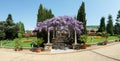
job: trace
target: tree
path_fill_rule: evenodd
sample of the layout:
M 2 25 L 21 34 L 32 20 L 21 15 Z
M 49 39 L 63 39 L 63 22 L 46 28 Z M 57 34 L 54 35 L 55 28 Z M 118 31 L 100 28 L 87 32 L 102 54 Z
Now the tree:
M 19 28 L 18 34 L 19 33 L 24 34 L 25 32 L 24 24 L 22 22 L 18 22 L 17 25 Z
M 105 17 L 102 17 L 100 21 L 100 26 L 98 30 L 98 32 L 105 32 L 106 31 L 105 22 Z
M 6 35 L 4 31 L 5 29 L 5 21 L 0 21 L 0 40 L 5 38 Z
M 120 10 L 119 10 L 117 15 L 116 22 L 114 28 L 114 33 L 116 34 L 120 34 Z
M 8 16 L 6 20 L 8 26 L 9 24 L 10 26 L 13 25 L 13 21 L 12 16 L 11 14 L 8 14 Z
M 7 39 L 14 39 L 17 34 L 18 30 L 18 29 L 17 25 L 13 22 L 12 15 L 10 14 L 8 14 L 8 16 L 6 20 L 5 27 L 6 40 Z
M 106 30 L 107 28 L 107 33 L 111 34 L 109 35 L 114 35 L 113 28 L 113 26 L 112 15 L 109 15 L 108 18 L 108 22 L 107 26 Z
M 41 3 L 38 10 L 37 18 L 37 22 L 39 22 L 43 21 L 47 19 L 49 19 L 55 16 L 53 15 L 51 9 L 49 10 L 43 7 Z
M 84 26 L 83 34 L 87 34 L 86 25 L 86 16 L 85 9 L 85 5 L 83 1 L 82 4 L 79 9 L 78 12 L 77 16 L 77 20 L 81 21 L 82 23 L 83 21 L 83 28 Z
M 49 9 L 49 10 L 43 7 L 41 3 L 38 10 L 37 18 L 37 22 L 42 22 L 47 19 L 49 19 L 55 16 L 53 15 L 55 14 L 53 14 L 51 9 Z M 41 37 L 41 34 L 45 34 L 42 36 L 46 36 L 45 33 L 46 32 L 37 32 L 37 36 L 38 38 Z

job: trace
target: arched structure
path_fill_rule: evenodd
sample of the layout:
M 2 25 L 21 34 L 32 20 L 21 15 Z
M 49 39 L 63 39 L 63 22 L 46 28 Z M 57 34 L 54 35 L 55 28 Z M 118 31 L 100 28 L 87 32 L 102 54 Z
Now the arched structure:
M 60 29 L 67 28 L 69 30 L 70 29 L 74 30 L 75 37 L 74 35 L 75 40 L 74 38 L 75 42 L 74 40 L 75 44 L 77 44 L 77 35 L 76 34 L 80 35 L 82 33 L 83 27 L 83 23 L 78 21 L 75 19 L 71 17 L 67 16 L 58 16 L 60 17 L 56 17 L 49 19 L 48 19 L 42 22 L 38 22 L 37 25 L 36 29 L 34 30 L 38 30 L 40 33 L 42 29 L 45 29 L 48 33 L 48 42 L 47 42 L 49 45 L 50 41 L 50 37 L 49 39 L 50 35 L 50 31 L 53 31 Z M 53 37 L 54 39 L 54 34 L 56 33 L 53 32 Z M 70 33 L 70 32 L 71 31 L 67 32 Z M 69 35 L 70 35 L 70 34 L 69 33 Z

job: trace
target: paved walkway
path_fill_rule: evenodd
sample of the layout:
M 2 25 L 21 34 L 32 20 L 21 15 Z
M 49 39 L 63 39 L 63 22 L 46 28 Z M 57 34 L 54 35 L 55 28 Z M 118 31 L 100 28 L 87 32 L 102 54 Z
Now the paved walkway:
M 120 42 L 114 42 L 116 43 L 112 43 L 108 45 L 104 46 L 93 46 L 88 48 L 88 49 L 76 51 L 74 52 L 63 54 L 64 53 L 60 54 L 51 54 L 50 52 L 46 52 L 38 53 L 27 51 L 25 50 L 18 52 L 13 51 L 13 49 L 8 49 L 0 48 L 0 61 L 120 61 Z

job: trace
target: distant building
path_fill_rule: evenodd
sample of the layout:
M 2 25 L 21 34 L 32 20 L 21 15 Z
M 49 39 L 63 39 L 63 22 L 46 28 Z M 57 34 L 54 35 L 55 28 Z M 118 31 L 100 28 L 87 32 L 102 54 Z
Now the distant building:
M 87 29 L 87 34 L 93 36 L 97 35 L 97 33 L 98 27 L 96 26 L 88 26 Z

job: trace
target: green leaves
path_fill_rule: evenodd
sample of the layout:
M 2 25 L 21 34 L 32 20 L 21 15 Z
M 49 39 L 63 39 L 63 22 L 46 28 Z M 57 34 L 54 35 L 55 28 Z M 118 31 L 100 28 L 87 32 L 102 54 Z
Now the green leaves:
M 79 35 L 79 40 L 85 43 L 87 42 L 87 37 L 89 36 L 85 35 L 81 35 L 80 37 Z
M 49 19 L 55 16 L 53 14 L 51 10 L 52 9 L 49 9 L 43 8 L 42 4 L 40 4 L 38 11 L 37 18 L 37 22 L 39 22 L 43 21 L 47 19 Z
M 43 38 L 41 37 L 42 38 L 37 38 L 37 40 L 35 41 L 38 47 L 43 43 Z
M 25 33 L 24 24 L 22 22 L 18 22 L 17 25 L 19 29 L 18 33 L 22 33 L 21 34 Z
M 98 30 L 98 32 L 105 32 L 106 31 L 105 22 L 105 17 L 102 17 L 100 21 L 100 26 Z
M 108 18 L 108 22 L 107 26 L 106 30 L 107 28 L 107 33 L 111 34 L 109 35 L 114 35 L 113 28 L 113 24 L 112 15 L 109 15 Z
M 78 11 L 77 17 L 77 21 L 78 20 L 81 22 L 83 22 L 83 28 L 84 26 L 83 34 L 87 34 L 86 23 L 86 16 L 85 9 L 85 5 L 83 1 Z
M 5 35 L 4 31 L 0 30 L 0 39 L 4 39 L 6 34 Z

